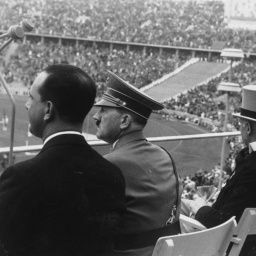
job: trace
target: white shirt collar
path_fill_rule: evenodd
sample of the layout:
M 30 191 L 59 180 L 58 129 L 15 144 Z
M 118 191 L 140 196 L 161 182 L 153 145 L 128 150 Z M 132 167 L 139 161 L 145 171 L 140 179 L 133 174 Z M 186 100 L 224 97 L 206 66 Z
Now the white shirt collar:
M 57 136 L 65 134 L 74 134 L 83 136 L 80 132 L 72 131 L 65 131 L 63 132 L 58 132 L 51 135 L 45 139 L 43 144 L 45 145 L 49 140 Z
M 112 149 L 114 149 L 116 145 L 119 140 L 119 139 L 115 141 L 112 146 Z
M 253 153 L 251 152 L 256 151 L 256 140 L 255 142 L 249 143 L 249 153 Z

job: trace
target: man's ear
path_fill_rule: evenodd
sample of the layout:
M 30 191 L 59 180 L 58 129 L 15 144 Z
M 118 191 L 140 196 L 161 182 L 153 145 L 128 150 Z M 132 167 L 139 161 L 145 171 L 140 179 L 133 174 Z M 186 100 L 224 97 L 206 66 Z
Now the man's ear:
M 252 134 L 253 130 L 253 128 L 251 124 L 252 123 L 250 123 L 246 121 L 245 124 L 246 128 L 246 132 L 248 135 Z
M 47 121 L 51 120 L 54 116 L 55 111 L 54 108 L 53 103 L 51 101 L 47 101 L 46 104 L 44 119 L 46 121 Z
M 123 114 L 121 117 L 120 129 L 123 130 L 127 128 L 127 126 L 128 128 L 131 122 L 131 116 L 128 114 Z

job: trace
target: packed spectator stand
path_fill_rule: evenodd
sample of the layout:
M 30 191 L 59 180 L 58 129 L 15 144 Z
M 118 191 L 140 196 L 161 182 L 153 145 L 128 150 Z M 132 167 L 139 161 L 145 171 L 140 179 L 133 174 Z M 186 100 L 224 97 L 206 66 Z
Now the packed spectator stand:
M 37 43 L 29 43 L 20 45 L 16 53 L 11 57 L 11 61 L 6 65 L 5 72 L 13 74 L 14 78 L 26 86 L 30 85 L 38 71 L 45 67 L 46 63 L 67 63 L 79 66 L 89 71 L 94 80 L 97 82 L 100 92 L 104 91 L 104 83 L 107 78 L 107 70 L 111 70 L 138 87 L 141 87 L 149 83 L 174 70 L 178 61 L 180 66 L 185 61 L 177 60 L 172 54 L 168 55 L 158 56 L 158 54 L 152 52 L 144 56 L 139 51 L 133 50 L 126 53 L 122 50 L 118 50 L 114 49 L 111 53 L 108 48 L 97 49 L 96 47 L 87 47 L 86 45 L 72 46 L 67 46 L 61 45 L 51 42 L 42 44 L 41 41 Z
M 0 1 L 1 13 L 1 30 L 7 30 L 9 24 L 15 24 L 23 18 L 29 18 L 33 17 L 36 27 L 36 33 L 45 34 L 76 37 L 105 40 L 131 42 L 201 48 L 210 48 L 214 41 L 221 41 L 226 42 L 227 46 L 246 49 L 254 52 L 256 51 L 255 38 L 255 33 L 248 30 L 234 30 L 226 28 L 226 20 L 224 14 L 224 5 L 223 1 L 208 1 L 146 0 L 129 0 L 125 1 L 121 0 L 104 0 L 98 1 L 90 0 L 86 1 L 76 0 L 72 1 L 58 0 L 26 0 L 14 1 Z

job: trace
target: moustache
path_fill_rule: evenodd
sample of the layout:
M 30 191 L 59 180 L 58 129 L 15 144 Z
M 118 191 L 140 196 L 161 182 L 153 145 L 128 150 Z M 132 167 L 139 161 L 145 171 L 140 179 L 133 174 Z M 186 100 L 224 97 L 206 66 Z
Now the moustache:
M 96 126 L 98 127 L 100 123 L 100 120 L 96 120 Z

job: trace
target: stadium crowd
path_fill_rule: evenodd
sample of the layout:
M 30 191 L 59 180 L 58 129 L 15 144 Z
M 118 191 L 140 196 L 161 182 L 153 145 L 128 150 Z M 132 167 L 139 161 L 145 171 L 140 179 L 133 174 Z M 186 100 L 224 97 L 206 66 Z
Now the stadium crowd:
M 235 158 L 238 152 L 243 148 L 243 144 L 240 137 L 229 137 L 227 141 L 229 146 L 229 154 L 225 161 L 223 171 L 221 171 L 221 167 L 219 163 L 210 170 L 205 170 L 199 169 L 196 173 L 192 175 L 188 175 L 184 176 L 182 180 L 184 188 L 182 194 L 182 198 L 189 199 L 193 199 L 197 194 L 198 188 L 203 186 L 208 187 L 213 186 L 217 188 L 219 187 L 220 176 L 222 179 L 222 187 L 226 182 L 226 181 L 232 173 L 235 167 Z
M 223 131 L 225 103 L 226 97 L 222 94 L 224 93 L 217 90 L 217 87 L 220 82 L 227 82 L 229 79 L 229 73 L 225 73 L 213 79 L 206 84 L 196 87 L 180 95 L 165 102 L 165 108 L 161 113 L 163 118 L 167 121 L 173 118 L 196 124 L 209 130 L 212 132 L 219 132 Z M 211 170 L 198 170 L 198 172 L 193 175 L 183 177 L 184 190 L 183 193 L 183 198 L 192 199 L 197 193 L 197 186 L 213 186 L 218 187 L 219 180 L 221 173 L 219 163 Z M 256 77 L 255 74 L 256 73 L 255 62 L 247 60 L 245 60 L 235 67 L 233 69 L 231 80 L 242 87 L 249 84 L 255 84 Z M 243 147 L 243 142 L 241 141 L 241 137 L 230 137 L 226 140 L 229 146 L 229 153 L 224 164 L 224 171 L 222 174 L 222 178 L 224 182 L 228 178 L 235 166 L 235 162 L 234 160 L 237 154 Z M 238 112 L 241 105 L 241 94 L 237 93 L 232 93 L 229 98 L 229 105 L 231 112 Z M 228 115 L 228 127 L 229 131 L 235 131 L 240 129 L 240 123 L 237 118 L 233 118 L 231 114 Z
M 224 41 L 228 47 L 237 47 L 256 52 L 255 32 L 244 30 L 237 31 L 225 28 L 224 7 L 222 1 L 210 1 L 203 3 L 195 1 L 184 2 L 172 0 L 145 1 L 141 0 L 104 0 L 98 1 L 92 0 L 86 1 L 76 0 L 72 1 L 56 0 L 21 0 L 17 1 L 0 1 L 0 8 L 1 20 L 0 31 L 8 30 L 9 25 L 18 23 L 25 18 L 32 19 L 35 24 L 35 33 L 102 40 L 132 42 L 200 48 L 210 48 L 214 41 Z M 5 78 L 10 82 L 14 80 L 21 82 L 27 87 L 31 84 L 38 71 L 44 68 L 46 64 L 65 63 L 76 65 L 87 70 L 98 84 L 99 97 L 105 89 L 104 85 L 107 78 L 107 69 L 112 71 L 139 88 L 154 81 L 183 64 L 186 59 L 178 59 L 174 54 L 161 54 L 151 52 L 144 55 L 141 51 L 131 50 L 127 52 L 121 50 L 105 48 L 89 47 L 85 45 L 71 46 L 66 46 L 55 43 L 30 42 L 26 44 L 20 44 L 17 50 L 8 63 L 4 64 Z M 223 118 L 221 111 L 225 105 L 219 98 L 222 94 L 216 90 L 220 81 L 228 81 L 228 74 L 224 74 L 206 84 L 190 90 L 185 94 L 180 95 L 165 103 L 165 108 L 175 111 L 173 116 L 184 119 L 176 113 L 187 113 L 184 120 L 191 121 L 213 131 L 220 131 Z M 255 63 L 250 61 L 245 61 L 233 69 L 232 81 L 242 86 L 249 84 L 256 80 Z M 219 176 L 219 165 L 212 170 L 199 172 L 193 177 L 184 177 L 184 183 L 185 187 L 192 183 L 199 185 L 217 185 Z M 234 156 L 241 147 L 241 142 L 235 138 L 231 138 L 229 144 L 231 148 L 226 167 L 228 175 L 233 162 Z M 238 110 L 241 100 L 240 95 L 233 95 L 231 104 L 234 111 Z M 238 120 L 230 120 L 235 128 L 239 128 Z
M 98 97 L 105 90 L 104 85 L 107 78 L 107 70 L 110 70 L 119 75 L 126 80 L 135 85 L 139 88 L 148 84 L 173 71 L 178 66 L 182 65 L 185 61 L 185 59 L 177 59 L 174 54 L 163 54 L 160 56 L 158 52 L 149 52 L 145 54 L 141 51 L 131 50 L 127 52 L 121 50 L 113 49 L 111 52 L 109 48 L 98 48 L 93 46 L 89 47 L 85 45 L 81 44 L 77 46 L 66 46 L 51 42 L 47 43 L 36 42 L 30 42 L 25 44 L 20 44 L 18 48 L 4 68 L 7 80 L 15 80 L 24 84 L 23 92 L 26 92 L 26 87 L 30 85 L 39 71 L 44 68 L 47 63 L 66 63 L 75 65 L 81 67 L 89 72 L 98 85 Z
M 164 103 L 166 108 L 171 110 L 170 115 L 181 119 L 193 122 L 199 125 L 204 126 L 213 132 L 222 131 L 223 118 L 224 118 L 223 110 L 225 110 L 225 104 L 226 98 L 223 92 L 217 90 L 218 84 L 221 82 L 229 82 L 229 73 L 224 73 L 219 76 L 211 80 L 206 84 L 201 85 L 189 90 L 185 93 L 181 94 L 176 97 L 169 100 Z M 245 85 L 252 84 L 256 81 L 256 72 L 255 61 L 245 60 L 233 68 L 232 71 L 231 81 L 238 84 L 241 88 Z M 230 110 L 233 112 L 238 112 L 241 104 L 241 93 L 232 93 L 229 98 Z M 233 124 L 234 128 L 239 129 L 239 125 L 236 118 L 235 120 L 230 114 L 228 124 Z M 207 126 L 209 123 L 202 121 L 210 119 L 212 125 Z M 167 115 L 163 117 L 168 120 L 168 113 L 164 112 L 162 113 Z
M 13 1 L 0 1 L 1 30 L 7 30 L 9 25 L 19 23 L 21 19 L 28 18 L 33 20 L 36 28 L 35 33 L 42 34 L 46 34 L 70 37 L 76 37 L 92 39 L 144 43 L 149 44 L 168 45 L 199 48 L 210 48 L 215 40 L 225 42 L 228 47 L 238 47 L 252 52 L 256 52 L 255 32 L 248 30 L 233 30 L 226 27 L 227 23 L 224 14 L 224 3 L 221 1 L 201 1 L 151 0 L 102 0 L 98 1 L 92 0 L 85 1 L 77 0 L 72 1 L 58 0 L 23 0 Z

